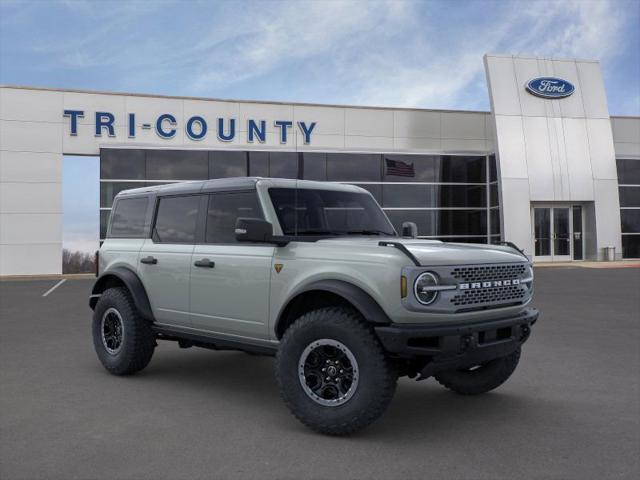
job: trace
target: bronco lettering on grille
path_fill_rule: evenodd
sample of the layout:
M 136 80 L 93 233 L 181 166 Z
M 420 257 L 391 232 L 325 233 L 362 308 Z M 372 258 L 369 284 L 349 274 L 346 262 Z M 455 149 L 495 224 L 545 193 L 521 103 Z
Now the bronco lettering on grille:
M 488 288 L 508 286 L 519 285 L 521 281 L 518 279 L 512 279 L 508 280 L 499 280 L 479 282 L 465 283 L 460 283 L 457 287 L 461 290 L 468 290 L 475 289 Z

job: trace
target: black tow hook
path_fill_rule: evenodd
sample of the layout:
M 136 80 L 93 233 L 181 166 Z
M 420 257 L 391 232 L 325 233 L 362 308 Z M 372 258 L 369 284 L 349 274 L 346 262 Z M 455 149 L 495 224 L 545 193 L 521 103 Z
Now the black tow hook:
M 477 346 L 477 342 L 474 335 L 466 335 L 461 338 L 462 348 L 463 352 L 468 350 Z
M 529 326 L 527 325 L 526 325 L 521 328 L 521 333 L 520 338 L 521 342 L 523 342 L 527 340 L 529 336 L 531 331 Z

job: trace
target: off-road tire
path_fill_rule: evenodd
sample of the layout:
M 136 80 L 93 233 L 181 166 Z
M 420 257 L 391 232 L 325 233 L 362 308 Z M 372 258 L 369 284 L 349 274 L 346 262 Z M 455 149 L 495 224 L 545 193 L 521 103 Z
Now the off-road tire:
M 397 372 L 387 358 L 372 330 L 356 311 L 341 307 L 328 307 L 308 312 L 297 319 L 286 331 L 282 339 L 276 358 L 276 378 L 284 402 L 298 420 L 316 432 L 331 435 L 347 435 L 362 429 L 381 416 L 389 404 L 394 394 L 397 382 Z M 352 396 L 343 404 L 330 406 L 320 405 L 310 398 L 302 387 L 298 368 L 302 353 L 313 342 L 322 339 L 331 339 L 339 342 L 348 348 L 358 362 L 359 380 Z
M 129 375 L 137 372 L 145 368 L 151 359 L 156 345 L 150 322 L 146 320 L 139 314 L 129 293 L 126 288 L 110 288 L 103 293 L 95 306 L 92 325 L 93 344 L 99 359 L 104 367 L 111 373 L 115 375 Z M 121 347 L 116 354 L 110 354 L 103 343 L 102 336 L 102 318 L 105 312 L 111 308 L 116 309 L 122 319 L 124 334 Z
M 476 395 L 488 392 L 500 386 L 510 377 L 517 367 L 521 354 L 521 349 L 519 348 L 514 352 L 504 357 L 492 360 L 485 364 L 473 370 L 458 370 L 442 372 L 435 375 L 435 379 L 443 386 L 459 394 L 466 395 Z

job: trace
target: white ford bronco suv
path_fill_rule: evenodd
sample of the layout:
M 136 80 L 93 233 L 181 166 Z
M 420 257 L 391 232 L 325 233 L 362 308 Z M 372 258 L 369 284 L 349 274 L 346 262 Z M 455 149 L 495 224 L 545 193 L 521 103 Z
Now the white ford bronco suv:
M 275 356 L 276 379 L 286 405 L 301 422 L 318 432 L 334 435 L 349 434 L 370 424 L 383 413 L 393 397 L 399 375 L 421 380 L 432 377 L 447 388 L 464 395 L 482 394 L 501 385 L 513 373 L 538 312 L 529 306 L 533 290 L 533 271 L 528 258 L 513 246 L 457 244 L 415 238 L 415 224 L 405 223 L 400 237 L 370 193 L 356 186 L 306 181 L 244 177 L 174 184 L 123 191 L 116 196 L 105 240 L 98 253 L 98 277 L 91 294 L 93 344 L 101 363 L 114 375 L 134 374 L 147 366 L 159 340 L 178 342 L 181 347 L 203 347 L 217 350 L 232 349 Z

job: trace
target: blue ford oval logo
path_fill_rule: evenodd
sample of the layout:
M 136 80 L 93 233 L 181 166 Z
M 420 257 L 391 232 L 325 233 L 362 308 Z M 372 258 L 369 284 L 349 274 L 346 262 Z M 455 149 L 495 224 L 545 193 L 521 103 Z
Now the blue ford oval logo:
M 532 94 L 544 98 L 561 98 L 570 96 L 575 91 L 575 87 L 569 82 L 560 78 L 550 77 L 541 77 L 530 80 L 526 85 L 526 89 Z

